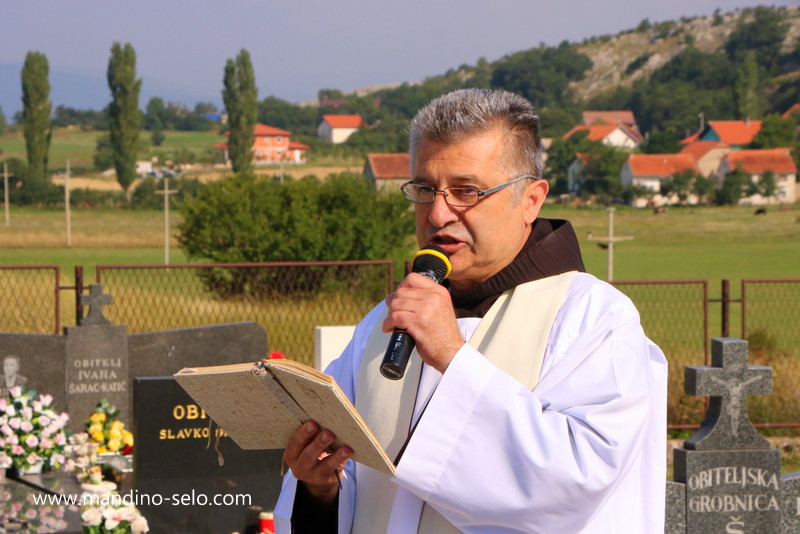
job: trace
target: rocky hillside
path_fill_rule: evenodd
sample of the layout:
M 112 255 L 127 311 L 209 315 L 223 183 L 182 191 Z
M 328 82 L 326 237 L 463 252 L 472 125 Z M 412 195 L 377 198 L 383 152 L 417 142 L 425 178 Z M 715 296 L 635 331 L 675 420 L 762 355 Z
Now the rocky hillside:
M 657 23 L 613 36 L 604 36 L 590 39 L 580 44 L 578 50 L 592 58 L 593 66 L 584 79 L 573 83 L 572 88 L 585 100 L 620 85 L 628 85 L 639 78 L 648 76 L 691 44 L 700 50 L 709 53 L 719 51 L 738 23 L 752 20 L 752 11 L 745 10 L 730 13 L 671 22 Z M 780 8 L 790 26 L 782 50 L 787 53 L 797 47 L 800 36 L 800 5 Z

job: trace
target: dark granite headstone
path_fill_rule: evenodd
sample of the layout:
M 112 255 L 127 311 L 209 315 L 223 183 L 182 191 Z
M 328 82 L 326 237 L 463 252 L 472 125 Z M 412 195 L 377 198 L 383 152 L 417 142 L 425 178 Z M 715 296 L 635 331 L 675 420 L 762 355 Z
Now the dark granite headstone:
M 79 326 L 65 326 L 63 335 L 0 333 L 0 359 L 4 364 L 3 376 L 0 380 L 0 394 L 7 395 L 6 374 L 10 375 L 9 386 L 18 385 L 54 396 L 54 408 L 69 413 L 71 417 L 68 428 L 72 432 L 82 431 L 85 422 L 100 399 L 105 398 L 121 411 L 121 420 L 129 427 L 132 419 L 131 379 L 135 377 L 168 376 L 187 366 L 205 366 L 256 361 L 267 356 L 267 334 L 258 323 L 246 322 L 132 334 L 128 334 L 126 325 L 112 325 L 103 313 L 103 306 L 112 305 L 112 296 L 103 293 L 100 284 L 92 284 L 88 294 L 80 297 L 80 304 L 90 308 Z
M 776 534 L 782 531 L 781 463 L 780 452 L 758 433 L 750 421 L 746 407 L 746 395 L 767 394 L 771 389 L 771 368 L 747 365 L 748 350 L 747 341 L 724 338 L 712 340 L 712 367 L 686 367 L 686 391 L 690 394 L 711 396 L 710 407 L 702 427 L 674 453 L 674 481 L 685 484 L 686 530 L 689 534 L 722 533 Z
M 181 387 L 171 378 L 134 378 L 134 433 L 136 437 L 134 483 L 140 509 L 148 520 L 152 533 L 208 533 L 255 532 L 259 512 L 273 510 L 281 485 L 281 466 L 282 450 L 247 451 L 241 449 L 215 425 L 210 428 L 210 420 Z M 218 453 L 224 460 L 224 465 L 219 466 Z

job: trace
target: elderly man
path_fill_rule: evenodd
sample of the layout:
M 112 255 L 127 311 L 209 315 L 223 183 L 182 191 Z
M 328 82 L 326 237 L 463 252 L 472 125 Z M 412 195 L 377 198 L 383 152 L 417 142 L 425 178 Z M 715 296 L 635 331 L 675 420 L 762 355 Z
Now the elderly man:
M 4 358 L 3 366 L 4 378 L 0 388 L 0 395 L 6 398 L 10 389 L 16 386 L 20 386 L 25 387 L 27 383 L 27 378 L 18 374 L 20 367 L 19 357 L 11 355 Z
M 348 460 L 353 452 L 346 447 L 331 451 L 332 432 L 307 421 L 288 442 L 284 458 L 290 470 L 276 508 L 278 532 L 429 533 L 663 533 L 666 451 L 666 361 L 661 351 L 644 336 L 635 307 L 624 295 L 585 272 L 574 232 L 569 222 L 537 218 L 549 188 L 543 179 L 537 113 L 526 99 L 501 91 L 460 90 L 431 101 L 412 121 L 410 139 L 411 181 L 401 187 L 406 198 L 415 204 L 418 245 L 438 245 L 448 253 L 453 267 L 446 287 L 414 272 L 360 322 L 344 354 L 328 368 L 397 463 L 397 477 L 390 477 Z M 391 330 L 403 328 L 416 340 L 416 349 L 403 380 L 387 380 L 378 371 Z

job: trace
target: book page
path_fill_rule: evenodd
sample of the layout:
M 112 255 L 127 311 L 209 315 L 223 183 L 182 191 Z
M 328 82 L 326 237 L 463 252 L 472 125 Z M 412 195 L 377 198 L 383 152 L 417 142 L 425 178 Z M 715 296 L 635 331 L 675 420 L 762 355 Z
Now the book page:
M 262 371 L 258 374 L 252 374 L 256 364 L 245 364 L 207 368 L 185 369 L 173 376 L 178 382 L 216 424 L 220 426 L 242 449 L 283 449 L 289 438 L 305 419 L 302 415 L 302 411 L 292 410 L 286 407 L 268 391 L 266 383 L 273 380 L 269 373 Z
M 294 365 L 287 365 L 285 360 L 269 360 L 266 365 L 280 384 L 302 408 L 308 418 L 318 423 L 323 428 L 329 429 L 337 436 L 332 446 L 333 450 L 345 444 L 354 451 L 353 460 L 393 476 L 395 472 L 394 466 L 376 439 L 342 391 L 329 375 L 322 375 L 328 379 L 322 379 L 313 375 L 322 373 L 312 369 L 313 373 Z

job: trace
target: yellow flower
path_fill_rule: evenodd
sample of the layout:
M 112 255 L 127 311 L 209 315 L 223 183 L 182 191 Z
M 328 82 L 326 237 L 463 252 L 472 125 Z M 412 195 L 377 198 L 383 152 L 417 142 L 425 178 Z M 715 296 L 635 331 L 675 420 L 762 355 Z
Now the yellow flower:
M 117 452 L 121 449 L 121 444 L 120 439 L 110 439 L 108 443 L 108 449 L 112 452 Z
M 93 413 L 89 418 L 89 420 L 93 423 L 101 423 L 105 421 L 106 419 L 106 414 L 104 413 Z
M 124 423 L 118 420 L 116 420 L 111 423 L 111 429 L 114 430 L 122 431 L 124 428 Z
M 103 445 L 99 446 L 98 445 L 96 452 L 99 453 L 103 453 L 108 452 L 108 449 Z
M 125 445 L 129 446 L 133 446 L 134 442 L 134 439 L 132 433 L 128 431 L 123 431 L 122 436 L 122 440 Z
M 108 431 L 110 432 L 108 434 L 110 439 L 114 439 L 118 440 L 122 438 L 122 432 L 116 429 L 112 429 Z
M 96 432 L 92 433 L 92 438 L 95 442 L 100 443 L 106 442 L 105 441 L 105 437 L 103 433 L 104 432 Z
M 87 432 L 91 435 L 93 435 L 96 433 L 102 433 L 103 429 L 103 427 L 101 423 L 96 423 L 92 425 L 91 425 Z

